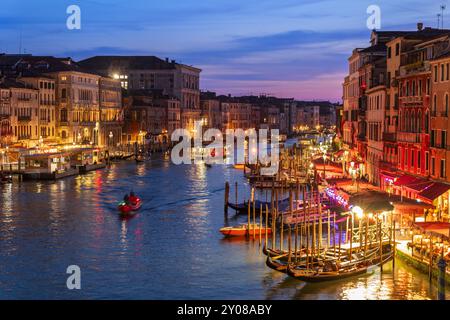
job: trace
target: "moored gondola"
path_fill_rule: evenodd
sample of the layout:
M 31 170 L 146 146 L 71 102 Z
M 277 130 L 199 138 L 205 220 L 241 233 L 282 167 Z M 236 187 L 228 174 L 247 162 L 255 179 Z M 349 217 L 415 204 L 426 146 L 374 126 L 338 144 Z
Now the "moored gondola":
M 340 263 L 338 261 L 332 260 L 325 261 L 315 268 L 305 268 L 304 265 L 294 266 L 290 265 L 286 265 L 286 273 L 293 278 L 307 282 L 317 282 L 338 280 L 367 273 L 372 268 L 384 264 L 393 259 L 393 252 L 390 251 L 383 254 L 380 259 L 379 251 L 373 250 L 370 255 L 359 259 Z

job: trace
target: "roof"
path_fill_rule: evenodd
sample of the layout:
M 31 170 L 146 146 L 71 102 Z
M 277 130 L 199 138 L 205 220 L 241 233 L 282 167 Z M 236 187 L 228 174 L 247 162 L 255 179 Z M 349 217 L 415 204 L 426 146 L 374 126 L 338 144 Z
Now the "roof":
M 3 78 L 5 79 L 0 79 L 0 88 L 16 88 L 29 89 L 33 89 L 32 87 L 24 83 L 20 82 L 13 78 Z
M 51 56 L 15 55 L 0 55 L 0 68 L 4 68 L 13 69 L 17 72 L 23 72 L 34 75 L 38 74 L 55 72 L 72 71 L 93 74 L 97 74 L 95 71 L 84 68 L 75 62 L 70 58 L 58 58 Z
M 371 46 L 368 47 L 361 50 L 360 52 L 365 53 L 382 52 L 386 52 L 387 48 L 385 44 L 386 43 L 378 43 L 378 44 Z
M 90 58 L 82 60 L 78 62 L 79 65 L 89 69 L 98 70 L 104 70 L 115 69 L 120 70 L 127 69 L 144 70 L 148 69 L 153 70 L 155 69 L 160 70 L 166 70 L 175 69 L 177 64 L 173 60 L 171 61 L 161 59 L 155 56 L 95 56 Z
M 25 158 L 32 158 L 47 157 L 64 156 L 66 156 L 70 154 L 67 152 L 53 152 L 51 153 L 38 153 L 30 155 L 24 155 Z
M 369 190 L 371 191 L 367 191 L 361 192 L 356 195 L 350 197 L 349 202 L 352 205 L 361 207 L 366 213 L 374 213 L 386 211 L 392 211 L 394 208 L 389 197 L 389 195 L 383 192 Z
M 450 29 L 439 29 L 428 27 L 426 27 L 421 30 L 403 31 L 373 31 L 379 38 L 387 38 L 391 40 L 398 37 L 404 37 L 408 39 L 425 39 L 443 35 L 446 34 L 450 34 Z
M 417 195 L 422 200 L 432 202 L 437 198 L 450 189 L 450 185 L 438 182 L 433 182 Z

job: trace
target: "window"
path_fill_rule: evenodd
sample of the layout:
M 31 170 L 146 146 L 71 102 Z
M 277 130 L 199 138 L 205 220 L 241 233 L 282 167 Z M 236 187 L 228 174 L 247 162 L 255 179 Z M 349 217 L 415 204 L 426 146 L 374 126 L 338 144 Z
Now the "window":
M 395 47 L 395 55 L 398 56 L 400 52 L 400 45 L 398 42 Z
M 447 131 L 443 131 L 445 130 L 441 131 L 441 148 L 445 149 L 447 144 Z
M 419 149 L 417 152 L 417 168 L 420 169 L 421 167 L 421 152 Z
M 67 93 L 65 88 L 64 87 L 61 91 L 61 97 L 62 99 L 66 99 Z
M 67 109 L 61 109 L 60 114 L 60 121 L 63 122 L 67 122 Z
M 437 95 L 435 94 L 434 93 L 433 98 L 432 111 L 433 115 L 435 115 L 437 106 Z
M 425 155 L 425 168 L 427 172 L 429 169 L 429 152 L 426 152 Z
M 448 81 L 450 76 L 450 70 L 449 72 L 450 64 L 448 63 L 446 63 L 446 81 Z
M 415 162 L 415 150 L 411 150 L 411 168 L 414 168 Z
M 433 156 L 431 159 L 431 175 L 434 176 L 435 174 L 435 159 Z
M 388 47 L 388 51 L 387 52 L 388 58 L 391 58 L 391 47 Z
M 444 68 L 444 64 L 441 64 L 441 82 L 444 81 L 444 75 L 445 77 Z
M 448 94 L 445 95 L 444 110 L 444 116 L 447 117 L 448 115 L 449 102 L 449 98 Z
M 441 178 L 445 178 L 446 176 L 446 163 L 445 159 L 441 159 L 440 162 L 440 176 Z
M 437 82 L 438 80 L 438 67 L 436 64 L 434 67 L 434 82 Z

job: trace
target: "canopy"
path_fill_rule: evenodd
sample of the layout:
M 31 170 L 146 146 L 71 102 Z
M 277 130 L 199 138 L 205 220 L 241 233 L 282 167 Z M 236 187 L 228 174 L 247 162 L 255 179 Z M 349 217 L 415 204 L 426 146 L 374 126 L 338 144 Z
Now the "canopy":
M 450 189 L 450 185 L 438 182 L 433 182 L 418 194 L 418 198 L 422 199 L 427 202 L 432 202 L 437 198 L 446 192 Z
M 370 213 L 374 213 L 386 211 L 392 211 L 394 208 L 388 195 L 388 194 L 381 192 L 369 190 L 369 191 L 362 192 L 350 197 L 349 204 L 354 206 L 358 206 L 362 208 L 364 212 Z
M 416 222 L 415 221 L 414 226 L 424 232 L 434 235 L 445 236 L 448 240 L 448 238 L 450 234 L 450 223 L 442 222 Z
M 418 182 L 421 182 L 422 179 L 406 174 L 404 174 L 395 180 L 394 183 L 395 186 L 401 186 L 410 187 L 410 185 L 412 185 Z

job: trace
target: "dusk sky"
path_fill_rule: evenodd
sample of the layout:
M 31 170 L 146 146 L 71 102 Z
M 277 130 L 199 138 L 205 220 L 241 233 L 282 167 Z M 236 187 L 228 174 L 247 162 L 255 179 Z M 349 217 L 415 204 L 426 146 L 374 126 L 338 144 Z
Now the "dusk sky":
M 201 68 L 201 89 L 236 95 L 263 94 L 308 99 L 340 101 L 342 94 L 341 84 L 347 71 L 347 59 L 354 47 L 368 46 L 370 31 L 366 26 L 368 15 L 365 11 L 370 4 L 377 4 L 381 9 L 381 30 L 414 30 L 418 21 L 424 22 L 425 26 L 436 27 L 439 6 L 447 1 L 371 1 L 269 0 L 135 0 L 131 1 L 115 0 L 84 0 L 80 1 L 50 0 L 31 1 L 15 0 L 1 0 L 0 21 L 0 52 L 19 53 L 20 35 L 22 33 L 22 52 L 40 55 L 70 56 L 76 60 L 95 55 L 156 55 Z M 81 30 L 67 30 L 66 25 L 66 8 L 73 3 L 81 7 Z M 450 12 L 444 15 L 444 27 L 450 27 Z

